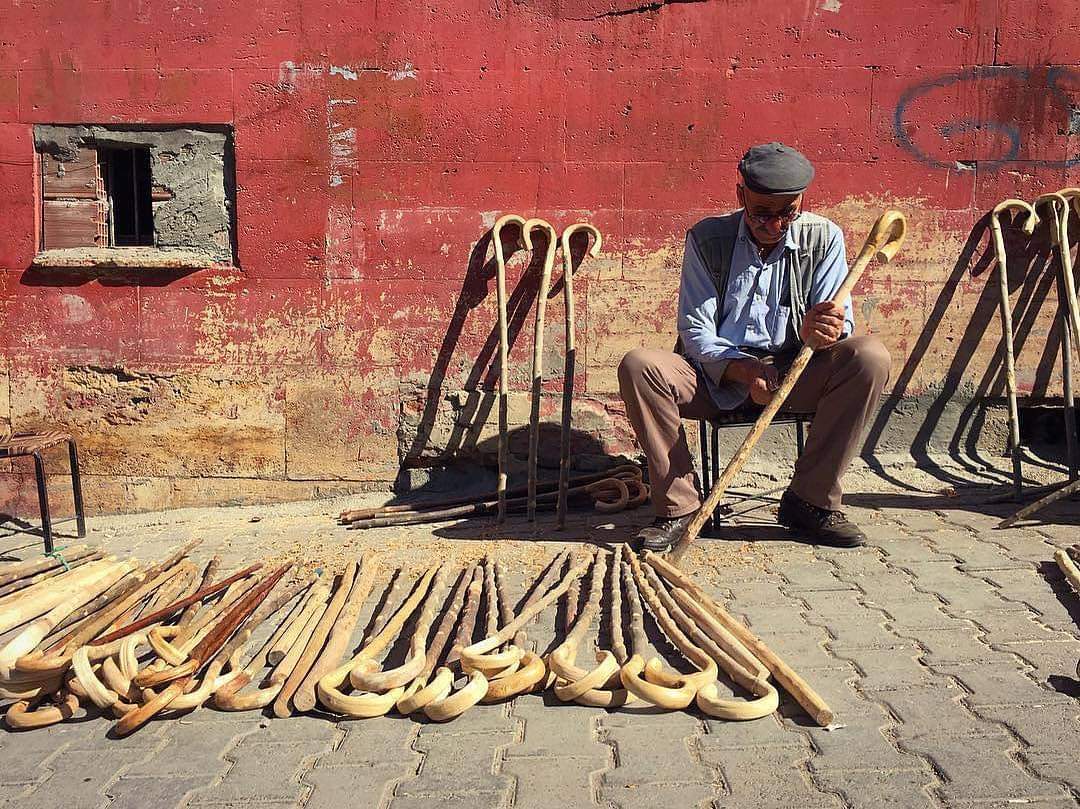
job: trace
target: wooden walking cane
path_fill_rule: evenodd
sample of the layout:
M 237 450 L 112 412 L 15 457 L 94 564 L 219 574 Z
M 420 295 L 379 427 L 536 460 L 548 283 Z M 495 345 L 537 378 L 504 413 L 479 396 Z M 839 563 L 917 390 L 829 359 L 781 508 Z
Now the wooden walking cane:
M 552 269 L 559 237 L 553 226 L 543 219 L 531 218 L 523 225 L 523 238 L 526 248 L 533 249 L 531 232 L 535 229 L 547 231 L 547 245 L 538 289 L 532 360 L 532 374 L 528 471 L 528 491 L 527 518 L 529 522 L 535 522 L 539 453 L 539 428 L 543 370 L 542 366 L 545 316 Z
M 406 715 L 422 707 L 422 698 L 417 696 L 424 689 L 443 656 L 447 652 L 451 634 L 461 615 L 469 587 L 477 568 L 475 563 L 459 573 L 456 584 L 447 600 L 443 614 L 431 641 L 427 646 L 424 664 L 416 678 L 408 685 L 395 706 L 399 713 Z
M 584 609 L 576 616 L 576 620 L 563 641 L 549 656 L 549 665 L 558 677 L 553 688 L 557 698 L 564 702 L 578 701 L 586 694 L 604 686 L 619 674 L 620 665 L 613 654 L 605 649 L 596 653 L 597 666 L 589 671 L 575 667 L 576 655 L 588 629 L 600 613 L 604 580 L 608 562 L 606 554 L 598 553 L 594 562 L 590 576 L 590 588 Z M 617 565 L 617 559 L 613 556 L 613 567 Z
M 601 232 L 593 225 L 582 222 L 568 226 L 562 233 L 561 240 L 564 268 L 563 276 L 565 320 L 565 352 L 560 449 L 559 491 L 556 518 L 558 530 L 565 527 L 567 508 L 567 492 L 569 485 L 570 447 L 574 378 L 576 367 L 575 304 L 573 277 L 574 270 L 570 242 L 572 236 L 577 232 L 592 234 L 594 241 L 586 253 L 594 258 L 599 256 L 602 244 Z
M 1080 215 L 1080 188 L 1067 188 L 1055 193 L 1040 195 L 1031 206 L 1035 209 L 1044 204 L 1051 204 L 1055 220 L 1051 239 L 1058 249 L 1061 272 L 1061 285 L 1065 290 L 1067 321 L 1063 326 L 1063 383 L 1065 398 L 1066 433 L 1070 446 L 1070 465 L 1073 461 L 1072 454 L 1075 450 L 1071 445 L 1073 409 L 1070 400 L 1073 394 L 1072 356 L 1065 353 L 1080 350 L 1080 305 L 1077 300 L 1068 227 L 1070 201 Z M 1001 521 L 997 527 L 1003 529 L 1080 490 L 1080 481 L 1072 481 L 1021 509 L 1013 515 Z
M 509 351 L 506 276 L 506 264 L 501 239 L 501 230 L 506 225 L 515 224 L 521 228 L 520 241 L 524 238 L 525 219 L 515 214 L 507 214 L 498 219 L 492 229 L 492 237 L 496 260 L 496 288 L 499 343 L 499 379 L 498 412 L 499 423 L 497 496 L 498 506 L 497 520 L 501 524 L 505 519 L 505 502 L 508 479 L 509 453 L 508 394 L 509 389 L 508 372 Z
M 497 702 L 534 690 L 543 688 L 548 677 L 548 668 L 543 658 L 527 647 L 528 641 L 526 629 L 523 625 L 514 635 L 512 646 L 524 652 L 519 662 L 501 672 L 495 672 L 489 679 L 487 691 L 481 702 Z M 565 562 L 571 558 L 569 550 L 559 553 L 531 589 L 527 598 L 521 608 L 522 613 L 534 605 L 558 579 Z M 515 617 L 508 607 L 503 611 L 502 624 L 510 623 Z M 499 593 L 505 596 L 505 587 Z
M 722 499 L 729 485 L 745 464 L 752 450 L 774 418 L 812 358 L 814 351 L 809 345 L 803 345 L 779 387 L 760 415 L 752 428 L 670 553 L 673 560 L 679 560 L 710 518 Z M 874 256 L 884 263 L 888 263 L 900 249 L 906 236 L 906 220 L 904 214 L 895 210 L 886 210 L 875 223 L 853 266 L 831 301 L 842 306 Z
M 834 714 L 824 700 L 789 666 L 748 628 L 729 614 L 686 574 L 659 555 L 646 551 L 644 555 L 645 561 L 672 585 L 685 591 L 727 630 L 739 640 L 752 655 L 774 675 L 776 679 L 822 728 L 832 723 Z
M 1015 209 L 1028 213 L 1022 226 L 1024 233 L 1030 236 L 1034 231 L 1039 219 L 1034 207 L 1022 200 L 1008 199 L 996 205 L 992 212 L 990 225 L 997 264 L 997 270 L 1000 312 L 1009 414 L 1010 437 L 1014 490 L 1014 495 L 1018 497 L 1022 494 L 1023 479 L 1022 474 L 1022 450 L 1018 411 L 1012 314 L 1009 295 L 1006 253 L 1000 215 Z
M 270 574 L 256 587 L 251 590 L 230 609 L 215 625 L 213 629 L 191 653 L 191 660 L 196 661 L 195 670 L 201 667 L 202 662 L 211 659 L 237 629 L 251 614 L 274 587 L 289 568 L 286 564 Z M 127 713 L 114 725 L 113 730 L 118 736 L 125 736 L 138 729 L 158 713 L 167 708 L 171 702 L 183 695 L 193 675 L 187 676 L 172 682 L 161 692 L 134 710 Z

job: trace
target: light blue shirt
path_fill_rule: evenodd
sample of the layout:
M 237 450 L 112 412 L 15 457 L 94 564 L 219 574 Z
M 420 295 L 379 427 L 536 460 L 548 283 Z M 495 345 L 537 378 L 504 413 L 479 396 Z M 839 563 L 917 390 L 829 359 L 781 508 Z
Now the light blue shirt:
M 775 354 L 787 347 L 800 326 L 790 322 L 788 262 L 795 258 L 788 248 L 797 249 L 799 219 L 791 224 L 784 239 L 763 259 L 748 232 L 744 218 L 740 218 L 738 234 L 732 257 L 727 289 L 722 302 L 721 316 L 717 327 L 717 290 L 712 276 L 691 238 L 687 237 L 680 287 L 677 325 L 685 356 L 704 378 L 712 398 L 720 410 L 736 409 L 748 398 L 748 386 L 721 379 L 729 360 L 753 356 L 740 349 L 751 348 Z M 839 227 L 830 221 L 827 246 L 822 262 L 814 269 L 809 295 L 810 306 L 831 299 L 843 282 L 848 270 L 843 234 Z M 854 322 L 850 297 L 845 303 L 845 335 L 852 334 Z

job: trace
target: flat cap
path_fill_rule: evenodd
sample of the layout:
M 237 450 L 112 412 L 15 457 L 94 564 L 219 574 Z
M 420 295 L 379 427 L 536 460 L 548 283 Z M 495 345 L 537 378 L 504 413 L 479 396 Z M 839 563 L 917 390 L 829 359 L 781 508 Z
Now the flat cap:
M 805 156 L 795 149 L 778 142 L 754 145 L 745 153 L 740 162 L 738 168 L 746 187 L 757 193 L 766 194 L 793 194 L 802 192 L 808 187 L 814 176 L 813 166 Z

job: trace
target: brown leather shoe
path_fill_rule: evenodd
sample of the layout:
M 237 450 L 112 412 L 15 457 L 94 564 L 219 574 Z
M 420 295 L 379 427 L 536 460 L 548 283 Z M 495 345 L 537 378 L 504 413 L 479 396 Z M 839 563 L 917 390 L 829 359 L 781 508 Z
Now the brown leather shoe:
M 862 531 L 841 512 L 821 508 L 807 502 L 788 489 L 782 496 L 778 513 L 778 522 L 789 529 L 806 535 L 813 543 L 844 548 L 860 547 L 866 543 L 866 538 Z
M 657 553 L 666 553 L 678 540 L 697 511 L 675 518 L 656 517 L 652 524 L 640 530 L 631 540 L 631 548 L 637 552 L 647 550 Z

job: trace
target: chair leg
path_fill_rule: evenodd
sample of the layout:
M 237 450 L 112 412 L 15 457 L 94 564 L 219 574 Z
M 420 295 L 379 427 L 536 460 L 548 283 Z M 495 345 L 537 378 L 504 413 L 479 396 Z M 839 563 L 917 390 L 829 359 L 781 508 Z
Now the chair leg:
M 805 438 L 805 424 L 803 420 L 799 419 L 796 422 L 797 458 L 801 458 L 804 450 Z
M 71 438 L 68 442 L 71 479 L 72 483 L 73 497 L 77 526 L 77 535 L 80 539 L 86 536 L 86 528 L 85 513 L 77 448 L 75 440 Z
M 719 445 L 719 429 L 714 425 L 710 424 L 711 456 L 712 479 L 714 483 L 719 480 L 720 476 Z M 713 531 L 719 527 L 719 515 L 714 511 L 707 524 L 710 531 Z
M 711 489 L 711 480 L 709 462 L 709 456 L 708 433 L 709 425 L 707 421 L 701 420 L 699 423 L 699 436 L 701 471 L 701 479 L 702 496 L 705 497 Z
M 45 553 L 54 553 L 53 537 L 44 465 L 42 457 L 39 451 L 34 451 L 32 455 L 34 461 L 36 481 L 38 492 L 40 516 L 41 518 Z

